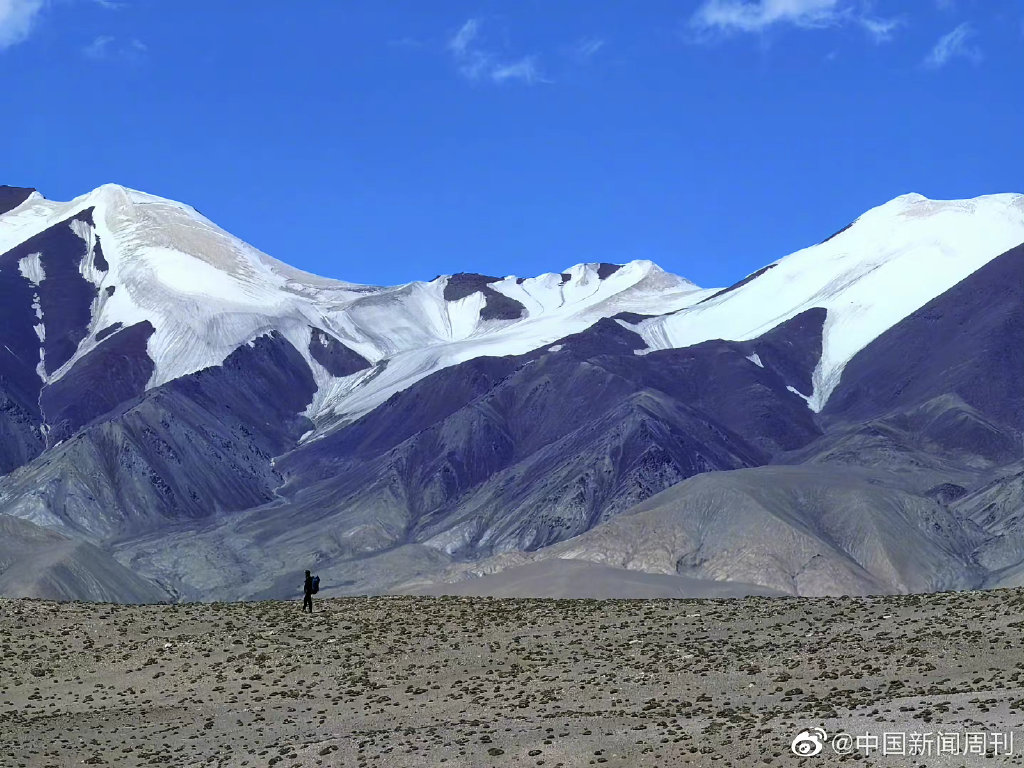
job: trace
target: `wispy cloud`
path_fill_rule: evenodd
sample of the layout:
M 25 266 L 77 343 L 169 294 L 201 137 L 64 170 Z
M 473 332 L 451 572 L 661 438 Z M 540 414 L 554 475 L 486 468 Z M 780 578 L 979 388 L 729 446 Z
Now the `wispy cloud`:
M 892 40 L 894 31 L 903 23 L 900 19 L 869 16 L 861 5 L 841 0 L 704 0 L 690 20 L 690 27 L 700 40 L 712 35 L 739 33 L 759 34 L 776 27 L 790 26 L 802 29 L 820 29 L 852 24 L 860 25 L 876 43 Z
M 707 31 L 757 33 L 773 26 L 788 24 L 805 28 L 825 27 L 836 24 L 839 19 L 838 0 L 705 0 L 692 17 L 690 25 L 697 29 Z
M 865 30 L 874 42 L 879 43 L 889 42 L 893 38 L 895 30 L 904 24 L 902 19 L 896 18 L 885 19 L 862 16 L 856 20 Z
M 463 56 L 470 52 L 479 35 L 480 22 L 475 19 L 469 19 L 458 30 L 449 41 L 448 48 L 458 56 Z
M 0 51 L 23 41 L 29 36 L 44 4 L 43 0 L 0 0 Z
M 109 48 L 115 39 L 113 36 L 101 35 L 96 37 L 87 45 L 82 50 L 83 54 L 90 58 L 98 59 L 103 58 L 108 54 Z
M 134 38 L 124 41 L 109 35 L 98 35 L 90 43 L 82 48 L 82 53 L 88 58 L 95 60 L 115 60 L 125 62 L 136 62 L 142 59 L 148 51 L 148 46 L 140 40 Z
M 490 73 L 491 79 L 498 83 L 512 80 L 519 80 L 529 84 L 542 81 L 542 77 L 534 56 L 526 56 L 518 61 L 496 67 Z
M 484 77 L 488 71 L 495 67 L 492 54 L 478 44 L 480 22 L 475 19 L 468 19 L 449 40 L 448 47 L 455 59 L 457 68 L 461 75 L 471 80 L 478 80 Z
M 509 58 L 501 55 L 484 41 L 481 34 L 481 22 L 476 19 L 469 19 L 448 39 L 447 47 L 454 59 L 458 72 L 468 80 L 501 83 L 517 81 L 530 85 L 549 81 L 544 78 L 537 57 L 532 55 L 515 58 Z
M 924 61 L 925 66 L 935 69 L 941 68 L 953 59 L 958 58 L 964 58 L 976 63 L 980 61 L 982 57 L 981 49 L 968 43 L 975 34 L 973 27 L 969 23 L 965 22 L 959 25 L 950 32 L 940 37 Z
M 606 41 L 602 39 L 593 37 L 589 37 L 578 41 L 572 50 L 574 57 L 581 61 L 585 61 L 590 59 L 598 53 L 605 45 Z

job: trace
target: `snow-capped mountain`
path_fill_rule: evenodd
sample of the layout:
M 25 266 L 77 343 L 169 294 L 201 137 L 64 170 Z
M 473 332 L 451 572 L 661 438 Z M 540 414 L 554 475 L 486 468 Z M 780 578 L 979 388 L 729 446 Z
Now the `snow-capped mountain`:
M 626 532 L 634 505 L 697 474 L 782 463 L 829 466 L 813 482 L 798 472 L 784 475 L 794 499 L 838 482 L 834 463 L 884 475 L 864 481 L 865 510 L 878 534 L 877 507 L 899 498 L 905 527 L 941 513 L 949 518 L 935 529 L 922 526 L 931 558 L 944 551 L 955 563 L 929 567 L 833 536 L 812 556 L 857 562 L 791 582 L 763 564 L 774 540 L 759 541 L 746 566 L 733 574 L 700 547 L 748 540 L 717 528 L 677 547 L 676 573 L 786 591 L 934 588 L 984 583 L 988 570 L 972 560 L 973 546 L 1002 549 L 926 493 L 945 482 L 968 494 L 997 468 L 1020 458 L 1021 404 L 1018 363 L 1024 195 L 992 195 L 964 201 L 935 201 L 909 194 L 873 209 L 825 241 L 778 260 L 729 287 L 703 289 L 644 260 L 622 265 L 584 263 L 536 277 L 461 274 L 391 287 L 357 285 L 300 272 L 251 247 L 183 204 L 110 184 L 63 204 L 26 189 L 0 188 L 0 512 L 23 519 L 9 528 L 31 542 L 86 541 L 91 548 L 75 568 L 112 575 L 128 565 L 144 580 L 123 598 L 160 593 L 192 597 L 278 594 L 296 561 L 315 562 L 340 591 L 373 590 L 461 577 L 558 556 L 597 560 L 605 525 Z M 735 473 L 724 471 L 699 496 L 705 527 Z M 666 573 L 665 558 L 622 558 L 615 564 Z M 787 503 L 758 501 L 757 514 L 782 515 Z M 772 474 L 735 475 L 744 493 Z M 815 525 L 798 517 L 783 521 L 781 531 Z M 687 510 L 694 494 L 667 497 Z M 862 493 L 845 480 L 839 499 Z M 969 376 L 971 361 L 985 371 L 983 382 Z M 55 530 L 29 536 L 25 525 Z
M 934 201 L 917 194 L 907 194 L 869 211 L 825 241 L 768 264 L 752 279 L 693 306 L 646 321 L 639 329 L 650 349 L 679 348 L 715 338 L 742 340 L 756 338 L 780 323 L 814 306 L 827 309 L 820 360 L 814 371 L 812 391 L 804 392 L 813 410 L 820 411 L 839 382 L 844 367 L 852 357 L 880 335 L 996 257 L 1023 241 L 1024 196 L 1012 194 L 991 195 L 970 200 Z
M 620 312 L 652 314 L 688 306 L 705 295 L 698 287 L 643 260 L 624 265 L 577 264 L 563 272 L 528 278 L 457 275 L 392 287 L 365 286 L 322 278 L 289 267 L 222 230 L 189 206 L 115 185 L 106 185 L 67 203 L 50 202 L 35 192 L 0 219 L 0 252 L 31 251 L 17 260 L 19 272 L 37 288 L 47 277 L 33 242 L 51 229 L 67 229 L 83 242 L 77 266 L 82 278 L 76 291 L 89 297 L 88 320 L 83 316 L 82 339 L 69 357 L 45 363 L 45 345 L 41 349 L 40 377 L 45 384 L 59 379 L 104 341 L 104 330 L 150 323 L 153 328 L 146 351 L 154 365 L 146 390 L 220 363 L 241 345 L 272 331 L 280 332 L 303 357 L 317 381 L 317 394 L 307 413 L 316 423 L 326 416 L 356 417 L 434 370 L 483 355 L 523 354 Z M 40 306 L 37 328 L 45 335 L 48 319 Z

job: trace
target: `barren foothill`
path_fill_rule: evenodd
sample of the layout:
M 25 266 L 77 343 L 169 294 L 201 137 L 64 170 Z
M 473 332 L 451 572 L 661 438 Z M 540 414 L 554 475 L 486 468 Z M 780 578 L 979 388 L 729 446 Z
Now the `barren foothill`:
M 1024 589 L 865 598 L 767 598 L 628 601 L 399 597 L 344 598 L 317 601 L 315 614 L 303 615 L 298 601 L 135 606 L 0 599 L 0 766 L 139 765 L 290 766 L 783 766 L 836 764 L 894 766 L 1022 764 L 1024 749 Z M 795 733 L 812 725 L 851 733 L 1016 731 L 1015 755 L 936 757 L 881 755 L 796 757 L 789 749 Z

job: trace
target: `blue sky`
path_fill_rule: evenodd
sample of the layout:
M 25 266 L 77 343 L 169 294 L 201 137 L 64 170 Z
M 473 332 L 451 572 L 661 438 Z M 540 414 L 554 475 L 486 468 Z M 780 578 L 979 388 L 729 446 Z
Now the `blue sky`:
M 0 183 L 36 187 L 51 199 L 68 199 L 110 181 L 191 203 L 223 227 L 284 261 L 314 272 L 359 282 L 391 284 L 457 271 L 533 275 L 581 262 L 648 258 L 705 286 L 726 285 L 779 256 L 822 239 L 868 208 L 911 190 L 937 199 L 1024 190 L 1024 2 L 1017 0 L 723 0 L 685 2 L 570 0 L 310 0 L 298 4 L 257 0 L 0 0 Z

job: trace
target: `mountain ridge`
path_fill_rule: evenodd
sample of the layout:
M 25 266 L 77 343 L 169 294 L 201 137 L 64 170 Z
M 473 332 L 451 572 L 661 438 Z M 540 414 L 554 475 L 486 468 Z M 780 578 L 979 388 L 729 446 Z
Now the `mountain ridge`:
M 111 184 L 66 203 L 53 203 L 32 190 L 0 217 L 0 439 L 0 517 L 15 516 L 91 545 L 154 584 L 126 595 L 170 594 L 189 598 L 274 596 L 283 583 L 275 574 L 297 560 L 322 564 L 327 588 L 378 591 L 474 570 L 473 563 L 523 552 L 551 554 L 612 524 L 621 527 L 648 498 L 711 476 L 731 477 L 796 478 L 790 505 L 814 488 L 834 488 L 836 467 L 874 466 L 886 457 L 888 496 L 857 485 L 829 491 L 845 503 L 897 505 L 908 524 L 962 502 L 927 492 L 944 484 L 971 499 L 998 470 L 1021 458 L 1021 393 L 1003 348 L 1022 332 L 1014 282 L 1023 271 L 1024 195 L 994 195 L 956 202 L 904 195 L 867 212 L 825 241 L 777 260 L 725 289 L 703 289 L 642 259 L 623 265 L 584 263 L 529 279 L 464 273 L 390 287 L 358 285 L 304 274 L 252 248 L 185 205 Z M 999 540 L 1017 531 L 1010 510 L 1001 510 L 983 542 L 954 522 L 926 551 L 962 553 L 948 580 L 938 563 L 887 557 L 863 542 L 818 554 L 836 567 L 818 581 L 770 575 L 771 540 L 750 551 L 751 567 L 738 575 L 686 566 L 678 575 L 779 589 L 925 589 L 997 579 L 976 562 L 998 563 L 1006 580 L 1016 572 Z M 97 554 L 75 560 L 110 576 L 116 569 Z M 951 352 L 930 351 L 937 334 L 957 336 Z M 754 500 L 748 520 L 753 527 L 772 503 Z M 219 551 L 232 563 L 220 577 L 209 557 Z M 979 384 L 956 358 L 971 359 L 981 375 Z M 1006 505 L 1014 492 L 988 494 Z M 837 564 L 851 556 L 863 572 Z M 536 583 L 523 571 L 515 583 Z

